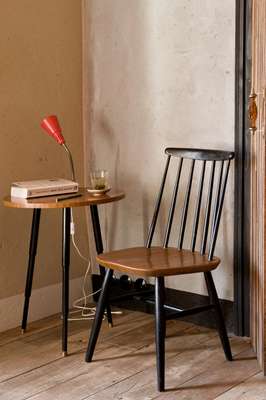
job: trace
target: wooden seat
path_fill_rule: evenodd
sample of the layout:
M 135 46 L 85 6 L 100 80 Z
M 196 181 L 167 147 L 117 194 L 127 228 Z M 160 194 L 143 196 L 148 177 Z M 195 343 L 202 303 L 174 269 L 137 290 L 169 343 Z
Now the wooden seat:
M 114 270 L 131 275 L 135 275 L 143 277 L 155 277 L 155 318 L 156 324 L 155 334 L 157 365 L 157 385 L 159 391 L 165 391 L 165 342 L 166 320 L 185 316 L 207 311 L 215 311 L 217 326 L 226 359 L 232 361 L 232 355 L 230 345 L 220 304 L 212 276 L 211 271 L 219 265 L 220 261 L 214 254 L 228 177 L 230 162 L 234 157 L 234 153 L 220 150 L 171 148 L 165 150 L 167 158 L 162 180 L 156 204 L 145 247 L 128 248 L 97 255 L 97 261 L 107 269 L 96 310 L 96 314 L 92 327 L 86 355 L 86 362 L 92 361 L 93 355 L 103 318 L 105 307 L 108 301 L 108 293 Z M 186 310 L 181 310 L 165 303 L 165 294 L 164 277 L 170 275 L 193 274 L 194 273 L 203 272 L 209 297 L 209 304 Z M 152 247 L 152 242 L 158 222 L 158 216 L 160 211 L 170 163 L 177 158 L 176 174 L 162 246 Z M 176 248 L 169 246 L 170 235 L 172 231 L 172 225 L 180 225 L 174 238 Z M 190 248 L 185 250 L 183 248 L 185 242 L 187 247 L 187 235 L 191 231 Z M 187 181 L 185 190 L 179 190 L 182 177 Z M 189 214 L 188 210 L 194 199 L 193 211 Z M 179 217 L 175 218 L 176 207 L 180 210 Z M 191 229 L 187 229 L 187 221 L 191 221 Z M 205 194 L 204 190 L 206 180 L 208 182 Z M 199 251 L 195 250 L 199 243 Z M 175 224 L 178 218 L 180 224 Z M 192 186 L 196 188 L 192 193 Z M 162 231 L 162 226 L 160 226 L 160 234 Z M 183 166 L 188 163 L 188 168 Z
M 103 266 L 116 270 L 120 272 L 130 274 L 136 276 L 150 277 L 176 275 L 210 271 L 216 268 L 220 264 L 220 259 L 216 257 L 209 261 L 208 259 L 208 255 L 202 255 L 198 252 L 192 252 L 189 250 L 178 250 L 172 247 L 165 248 L 159 247 L 153 247 L 149 248 L 143 247 L 135 247 L 101 254 L 96 257 L 98 263 Z

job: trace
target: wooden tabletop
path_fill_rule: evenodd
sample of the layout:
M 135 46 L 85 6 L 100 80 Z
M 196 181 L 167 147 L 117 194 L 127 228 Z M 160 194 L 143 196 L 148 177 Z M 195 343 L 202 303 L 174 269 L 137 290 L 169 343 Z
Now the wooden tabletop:
M 125 197 L 125 192 L 112 190 L 108 193 L 103 195 L 97 196 L 88 193 L 86 188 L 79 188 L 78 194 L 79 192 L 83 196 L 57 202 L 56 200 L 60 195 L 51 196 L 34 198 L 30 199 L 24 199 L 12 197 L 8 196 L 4 197 L 3 202 L 4 206 L 12 208 L 38 208 L 43 209 L 52 208 L 57 209 L 77 207 L 103 204 L 117 201 Z

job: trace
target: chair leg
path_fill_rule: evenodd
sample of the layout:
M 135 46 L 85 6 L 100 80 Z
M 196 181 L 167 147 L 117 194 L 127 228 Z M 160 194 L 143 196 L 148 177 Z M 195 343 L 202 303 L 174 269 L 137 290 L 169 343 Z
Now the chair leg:
M 232 361 L 232 356 L 230 344 L 228 337 L 226 328 L 223 316 L 221 307 L 212 276 L 211 272 L 205 272 L 204 274 L 208 292 L 210 299 L 210 301 L 214 304 L 215 308 L 218 327 L 218 330 L 220 338 L 226 358 L 228 361 Z
M 166 327 L 164 305 L 165 290 L 164 287 L 164 277 L 156 277 L 155 286 L 155 315 L 156 325 L 155 329 L 156 345 L 157 370 L 157 386 L 159 391 L 161 392 L 165 390 L 165 333 Z
M 101 229 L 98 211 L 97 205 L 91 205 L 90 207 L 92 224 L 97 254 L 99 254 L 103 253 L 103 245 L 102 238 Z M 110 305 L 107 299 L 106 304 L 106 311 L 107 319 L 109 327 L 113 326 L 112 314 Z M 105 275 L 105 268 L 101 266 L 99 266 L 100 274 L 103 278 Z
M 108 300 L 108 292 L 112 277 L 113 273 L 113 270 L 107 268 L 103 284 L 99 299 L 96 308 L 96 312 L 92 327 L 88 345 L 86 353 L 85 360 L 87 362 L 91 362 L 98 337 L 101 326 L 105 308 L 106 308 L 106 304 Z

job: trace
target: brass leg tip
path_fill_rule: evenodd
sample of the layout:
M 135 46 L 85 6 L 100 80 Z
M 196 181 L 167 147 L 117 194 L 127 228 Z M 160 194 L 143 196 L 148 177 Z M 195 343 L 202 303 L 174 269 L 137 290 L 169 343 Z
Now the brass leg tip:
M 63 351 L 62 354 L 63 357 L 67 357 L 67 351 Z
M 108 322 L 108 327 L 111 328 L 113 327 L 113 323 Z
M 24 334 L 26 330 L 27 329 L 21 329 L 21 334 L 24 335 Z

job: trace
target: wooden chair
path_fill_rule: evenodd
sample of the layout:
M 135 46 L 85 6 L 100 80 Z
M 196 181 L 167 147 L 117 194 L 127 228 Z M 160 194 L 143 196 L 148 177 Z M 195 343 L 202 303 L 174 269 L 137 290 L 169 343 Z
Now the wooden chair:
M 197 149 L 166 148 L 167 159 L 162 181 L 147 239 L 146 246 L 131 248 L 104 253 L 97 256 L 98 263 L 107 268 L 91 332 L 85 359 L 89 363 L 92 359 L 108 297 L 108 289 L 112 279 L 113 270 L 128 274 L 144 277 L 155 277 L 155 309 L 156 331 L 157 383 L 159 391 L 164 391 L 165 385 L 165 341 L 166 319 L 181 317 L 209 310 L 214 310 L 217 318 L 217 327 L 226 358 L 231 361 L 232 357 L 230 346 L 219 301 L 211 273 L 220 263 L 220 259 L 214 256 L 215 248 L 229 171 L 230 162 L 234 157 L 234 153 L 226 151 Z M 210 301 L 208 305 L 180 311 L 173 311 L 173 307 L 168 307 L 164 302 L 165 297 L 164 282 L 165 276 L 199 273 L 204 273 L 205 280 Z M 171 157 L 179 159 L 175 183 L 162 247 L 151 247 L 163 195 Z M 188 180 L 180 220 L 180 225 L 177 243 L 177 248 L 168 247 L 169 240 L 175 212 L 181 175 L 183 176 L 185 162 L 190 164 Z M 196 188 L 197 194 L 194 209 L 194 216 L 190 249 L 182 249 L 187 225 L 189 205 L 191 201 L 192 183 L 197 180 L 193 177 L 196 167 L 199 174 L 199 182 Z M 202 225 L 199 249 L 195 251 L 198 233 Z M 209 174 L 206 197 L 204 191 L 206 179 Z M 204 224 L 199 223 L 201 215 L 204 215 Z M 171 312 L 167 315 L 166 313 L 170 308 Z

